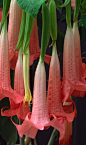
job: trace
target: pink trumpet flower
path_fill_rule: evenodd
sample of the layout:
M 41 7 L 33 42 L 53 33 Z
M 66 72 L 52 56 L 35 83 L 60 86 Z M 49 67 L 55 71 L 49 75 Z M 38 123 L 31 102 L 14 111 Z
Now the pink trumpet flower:
M 71 6 L 74 11 L 75 8 L 75 0 L 71 0 Z
M 2 28 L 1 34 L 1 38 L 0 42 L 1 40 L 0 49 L 0 84 L 1 82 L 0 87 L 0 94 L 1 92 L 0 96 L 0 100 L 5 97 L 7 97 L 11 98 L 17 103 L 22 102 L 22 101 L 24 97 L 25 96 L 20 97 L 22 96 L 18 94 L 11 88 L 10 81 L 10 71 L 9 56 L 9 46 L 8 42 L 7 29 L 7 20 L 5 20 L 5 22 Z
M 12 68 L 14 71 L 15 68 L 18 56 L 18 51 L 15 51 L 15 47 L 17 43 L 19 34 L 20 26 L 21 22 L 22 10 L 17 3 L 17 0 L 11 0 L 10 8 L 9 17 L 8 33 L 9 47 L 9 57 L 11 70 Z
M 74 112 L 68 113 L 67 113 L 63 110 L 61 98 L 61 89 L 60 74 L 60 66 L 59 59 L 57 54 L 56 43 L 55 43 L 53 47 L 53 51 L 50 65 L 49 76 L 48 92 L 47 101 L 48 108 L 49 114 L 52 114 L 56 116 L 58 120 L 60 119 L 64 120 L 65 119 L 70 122 L 72 122 L 74 118 L 75 114 L 75 110 L 76 110 L 75 108 Z
M 67 27 L 67 28 L 67 29 L 64 42 L 64 46 L 63 59 L 63 82 L 62 91 L 63 101 L 66 101 L 72 93 L 75 90 L 82 91 L 86 91 L 86 85 L 83 81 L 79 80 L 78 75 L 77 77 L 76 66 L 75 55 L 76 57 L 74 43 L 74 38 L 72 30 L 73 29 L 68 26 Z
M 25 102 L 25 105 L 22 100 L 22 102 L 17 104 L 10 98 L 9 97 L 11 108 L 3 112 L 3 108 L 2 107 L 1 114 L 2 116 L 6 116 L 10 117 L 11 116 L 17 115 L 20 120 L 24 120 L 28 112 L 30 112 L 29 109 L 28 102 Z M 20 47 L 19 54 L 15 70 L 15 75 L 14 84 L 14 88 L 15 92 L 21 95 L 22 96 L 26 95 L 25 94 L 24 85 L 23 73 L 23 69 L 22 54 L 22 50 Z
M 49 128 L 51 126 L 55 127 L 56 128 L 62 132 L 63 134 L 64 132 L 64 130 L 63 123 L 59 123 L 63 121 L 61 120 L 58 121 L 56 117 L 53 115 L 50 116 L 51 117 L 52 117 L 54 118 L 50 121 L 49 114 L 48 113 L 47 103 L 46 96 L 46 75 L 45 70 L 44 63 L 41 63 L 41 58 L 40 58 L 35 74 L 34 86 L 33 99 L 33 104 L 32 113 L 28 113 L 23 123 L 21 124 L 23 125 L 18 125 L 16 124 L 12 121 L 16 127 L 20 136 L 22 137 L 24 135 L 28 136 L 32 138 L 36 138 L 35 137 L 37 133 L 38 129 L 43 130 Z
M 83 74 L 82 61 L 81 54 L 80 39 L 80 35 L 79 34 L 77 20 L 75 23 L 74 21 L 73 28 L 74 42 L 75 54 L 75 58 L 76 70 L 76 74 L 78 78 L 78 80 L 82 82 L 86 85 L 86 82 L 84 78 L 83 79 Z M 86 90 L 84 91 L 74 90 L 74 93 L 73 91 L 72 96 L 77 97 L 77 96 L 80 97 L 84 97 Z
M 65 120 L 65 133 L 63 134 L 60 133 L 59 144 L 60 145 L 73 145 L 71 137 L 72 133 L 72 122 L 69 122 Z M 68 114 L 69 113 L 73 111 L 73 104 L 70 103 L 72 102 L 64 102 L 65 107 L 64 112 L 65 110 Z M 67 107 L 67 108 L 66 109 L 66 107 Z

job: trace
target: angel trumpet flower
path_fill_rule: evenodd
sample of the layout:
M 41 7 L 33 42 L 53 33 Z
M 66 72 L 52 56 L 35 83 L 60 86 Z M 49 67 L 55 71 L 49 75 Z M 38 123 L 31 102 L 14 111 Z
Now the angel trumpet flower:
M 79 34 L 77 20 L 75 23 L 74 21 L 73 28 L 74 42 L 75 54 L 75 58 L 76 70 L 76 74 L 78 78 L 78 80 L 82 82 L 86 85 L 86 82 L 84 78 L 83 80 L 83 73 L 82 62 L 81 53 L 80 40 L 80 35 Z M 78 97 L 76 96 L 80 97 L 84 97 L 86 90 L 85 91 L 81 91 L 75 90 L 72 94 L 72 96 Z
M 52 126 L 59 130 L 63 133 L 64 133 L 64 129 L 63 125 L 60 125 L 60 123 L 54 115 L 51 115 L 50 117 L 54 117 L 53 118 L 50 122 L 49 114 L 48 113 L 47 103 L 46 96 L 46 75 L 45 70 L 44 63 L 45 62 L 41 63 L 41 57 L 38 64 L 38 65 L 36 69 L 35 76 L 34 84 L 33 99 L 33 104 L 32 113 L 28 113 L 23 123 L 21 124 L 23 125 L 18 125 L 16 124 L 12 121 L 17 128 L 18 132 L 21 137 L 23 136 L 23 134 L 32 138 L 36 138 L 35 137 L 37 133 L 38 129 L 42 130 L 46 129 L 51 126 Z
M 61 99 L 61 89 L 60 74 L 60 65 L 58 55 L 57 56 L 56 41 L 53 47 L 53 51 L 50 65 L 49 76 L 48 92 L 47 101 L 48 108 L 49 114 L 54 114 L 57 118 L 58 120 L 62 119 L 64 122 L 64 119 L 69 120 L 67 121 L 72 122 L 74 118 L 75 114 L 75 109 L 74 112 L 70 113 L 66 113 L 63 109 Z
M 14 87 L 15 92 L 21 95 L 22 96 L 26 95 L 25 94 L 24 85 L 23 73 L 23 69 L 22 54 L 22 48 L 20 48 L 19 53 L 18 59 L 16 65 L 15 72 Z M 26 116 L 29 111 L 28 103 L 27 101 L 24 105 L 23 100 L 22 102 L 17 104 L 10 98 L 9 97 L 11 108 L 3 112 L 3 108 L 1 111 L 1 115 L 4 116 L 8 116 L 8 117 L 12 116 L 17 115 L 20 120 L 24 120 Z
M 76 68 L 75 53 L 74 42 L 74 38 L 73 34 L 72 29 L 71 27 L 67 26 L 67 29 L 64 42 L 64 46 L 63 59 L 63 85 L 62 89 L 63 101 L 66 101 L 71 94 L 74 90 L 82 91 L 86 91 L 86 84 L 78 79 L 77 72 L 76 73 Z
M 10 9 L 9 16 L 9 20 L 8 33 L 9 47 L 9 57 L 11 70 L 12 68 L 14 71 L 15 68 L 18 56 L 18 51 L 15 51 L 15 49 L 18 39 L 20 27 L 21 22 L 22 10 L 17 3 L 17 0 L 11 0 Z
M 10 81 L 10 71 L 9 56 L 9 46 L 8 42 L 7 29 L 7 19 L 6 19 L 2 28 L 1 34 L 1 38 L 0 51 L 0 79 L 1 85 L 0 90 L 1 88 L 0 100 L 5 97 L 8 97 L 13 99 L 16 103 L 21 102 L 24 97 L 24 96 L 22 97 L 18 94 L 11 88 Z M 17 98 L 18 96 L 19 100 Z
M 59 145 L 73 145 L 71 137 L 72 133 L 72 122 L 69 122 L 65 120 L 65 134 L 61 134 L 60 132 Z M 65 102 L 64 106 L 65 104 L 65 108 L 66 106 L 70 106 L 69 109 L 64 110 L 68 113 L 71 113 L 69 112 L 73 111 L 73 104 L 69 104 L 72 102 Z

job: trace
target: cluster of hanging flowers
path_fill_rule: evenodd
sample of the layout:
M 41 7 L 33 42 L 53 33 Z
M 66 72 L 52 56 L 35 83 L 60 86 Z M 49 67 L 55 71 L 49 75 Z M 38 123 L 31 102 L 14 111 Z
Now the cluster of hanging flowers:
M 56 10 L 56 6 L 54 0 L 50 0 L 49 9 L 45 3 L 42 4 L 42 18 L 43 22 L 42 27 L 41 50 L 39 46 L 39 41 L 37 23 L 37 19 L 35 20 L 31 15 L 27 13 L 19 7 L 16 0 L 11 0 L 10 6 L 8 32 L 7 31 L 7 17 L 2 26 L 0 37 L 0 100 L 6 97 L 9 97 L 10 104 L 10 108 L 4 107 L 1 109 L 1 115 L 11 117 L 11 119 L 11 120 L 16 127 L 20 136 L 25 135 L 35 139 L 38 129 L 43 130 L 47 129 L 51 126 L 57 129 L 60 133 L 59 145 L 67 145 L 71 142 L 72 128 L 72 122 L 76 116 L 76 107 L 73 101 L 70 96 L 79 97 L 84 97 L 86 90 L 86 82 L 84 78 L 86 71 L 85 67 L 82 63 L 80 44 L 80 36 L 79 36 L 77 20 L 75 11 L 74 15 L 74 19 L 73 30 L 71 24 L 71 8 L 70 1 L 66 8 L 67 15 L 66 17 L 67 25 L 67 29 L 64 42 L 63 63 L 63 80 L 61 83 L 60 70 L 60 64 L 56 46 L 56 41 L 58 38 L 57 33 Z M 33 101 L 30 87 L 29 66 L 33 65 L 34 60 L 38 58 L 39 56 L 39 61 L 35 73 L 34 82 L 33 97 Z M 48 88 L 48 92 L 46 96 L 46 73 L 45 69 L 44 60 L 48 64 L 50 63 L 49 75 Z M 50 34 L 51 34 L 53 48 L 51 57 L 45 54 L 48 43 L 49 42 Z M 10 75 L 10 68 L 15 70 L 14 85 L 14 91 L 11 86 Z M 20 125 L 16 124 L 12 119 L 15 114 L 18 118 L 24 122 Z M 3 20 L 2 11 L 0 8 L 0 21 Z M 32 112 L 30 110 L 30 101 L 34 102 L 33 103 Z M 71 0 L 73 9 L 75 5 L 72 0 Z M 4 6 L 3 8 L 3 14 L 4 12 Z M 6 108 L 5 112 L 4 108 Z

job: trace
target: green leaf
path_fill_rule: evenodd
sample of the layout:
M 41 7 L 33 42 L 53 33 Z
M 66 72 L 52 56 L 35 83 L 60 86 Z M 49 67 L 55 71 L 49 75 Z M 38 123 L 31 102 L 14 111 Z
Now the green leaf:
M 0 27 L 4 24 L 5 20 L 7 17 L 7 16 L 9 9 L 11 0 L 4 0 L 3 3 L 3 13 L 2 20 L 0 26 Z
M 64 7 L 71 1 L 69 0 L 65 0 L 64 4 L 60 5 L 57 6 L 59 7 Z
M 0 135 L 6 140 L 7 144 L 8 145 L 15 145 L 15 144 L 17 140 L 17 129 L 16 128 L 11 121 L 9 117 L 1 116 L 0 114 Z M 9 107 L 10 106 L 9 101 L 9 99 L 8 98 L 4 98 L 4 99 L 0 101 L 0 111 L 2 107 L 8 106 Z M 18 120 L 16 116 L 14 116 L 13 119 L 17 124 Z
M 86 28 L 86 15 L 83 15 L 81 18 L 81 20 L 85 28 Z
M 0 0 L 0 9 L 3 5 L 3 0 Z
M 36 19 L 36 16 L 38 12 L 40 7 L 41 7 L 42 3 L 46 1 L 47 0 L 17 0 L 18 5 L 27 13 L 29 13 L 31 15 Z
M 63 4 L 63 0 L 55 0 L 56 6 L 56 7 L 59 11 L 61 13 L 62 12 L 62 8 L 60 7 L 58 7 L 58 5 L 62 5 Z

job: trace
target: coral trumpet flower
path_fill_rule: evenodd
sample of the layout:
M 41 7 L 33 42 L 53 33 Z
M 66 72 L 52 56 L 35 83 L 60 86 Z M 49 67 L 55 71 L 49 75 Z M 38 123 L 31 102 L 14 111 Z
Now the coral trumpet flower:
M 76 74 L 78 78 L 78 80 L 82 82 L 86 85 L 86 82 L 84 78 L 83 79 L 83 74 L 82 61 L 81 54 L 80 39 L 80 35 L 79 34 L 77 20 L 75 23 L 74 21 L 73 28 L 74 42 L 75 54 L 75 58 L 76 70 Z M 84 97 L 86 90 L 84 91 L 75 90 L 72 94 L 72 96 L 78 97 L 76 96 L 80 97 Z
M 24 87 L 23 72 L 23 68 L 22 55 L 22 48 L 20 48 L 19 53 L 19 54 L 15 70 L 15 75 L 14 84 L 14 88 L 15 92 L 21 95 L 22 96 L 24 96 L 25 92 Z M 29 109 L 28 102 L 25 103 L 25 104 L 22 102 L 17 104 L 10 98 L 9 97 L 11 108 L 3 112 L 3 108 L 1 111 L 1 115 L 4 116 L 8 116 L 8 117 L 12 116 L 17 115 L 20 120 L 24 120 L 26 116 L 29 111 Z M 20 74 L 21 72 L 21 76 Z
M 23 136 L 23 134 L 28 136 L 32 138 L 35 138 L 36 134 L 38 130 L 38 129 L 42 130 L 46 129 L 51 126 L 55 127 L 56 128 L 62 132 L 63 134 L 64 132 L 64 128 L 62 120 L 60 118 L 58 122 L 57 118 L 53 115 L 50 116 L 54 118 L 50 121 L 49 114 L 48 113 L 47 103 L 46 96 L 46 75 L 45 70 L 44 63 L 41 63 L 41 58 L 40 58 L 35 74 L 34 86 L 33 99 L 33 103 L 32 114 L 30 113 L 28 113 L 23 123 L 21 124 L 23 125 L 18 125 L 13 122 L 14 124 L 17 128 L 18 132 L 21 137 Z M 62 123 L 60 123 L 61 121 Z
M 72 122 L 74 118 L 75 114 L 75 109 L 74 112 L 70 113 L 66 113 L 63 109 L 61 99 L 61 89 L 60 74 L 60 66 L 59 59 L 57 54 L 56 43 L 55 43 L 53 47 L 53 51 L 50 65 L 49 78 L 48 91 L 47 102 L 49 114 L 53 114 L 58 118 L 56 119 L 60 119 L 60 118 L 64 120 L 65 119 L 69 121 L 70 122 Z
M 11 70 L 12 68 L 14 71 L 17 60 L 18 56 L 18 51 L 15 51 L 15 47 L 17 43 L 19 34 L 20 26 L 21 22 L 22 10 L 17 3 L 17 0 L 11 0 L 10 8 L 9 17 L 8 33 L 9 47 L 9 57 Z
M 66 101 L 71 94 L 74 90 L 82 91 L 86 91 L 86 85 L 83 81 L 79 80 L 77 75 L 76 68 L 75 54 L 74 39 L 73 33 L 72 31 L 72 27 L 71 29 L 68 25 L 67 28 L 67 29 L 64 42 L 64 46 L 63 59 L 63 85 L 62 89 L 63 101 Z
M 1 38 L 0 51 L 0 79 L 1 85 L 0 90 L 1 88 L 0 100 L 5 97 L 7 97 L 11 98 L 17 103 L 22 102 L 22 100 L 24 97 L 23 95 L 22 97 L 18 94 L 11 88 L 10 81 L 10 71 L 9 56 L 9 47 L 7 33 L 7 20 L 5 20 L 5 22 L 2 28 L 1 34 Z M 18 97 L 19 99 L 16 98 Z

